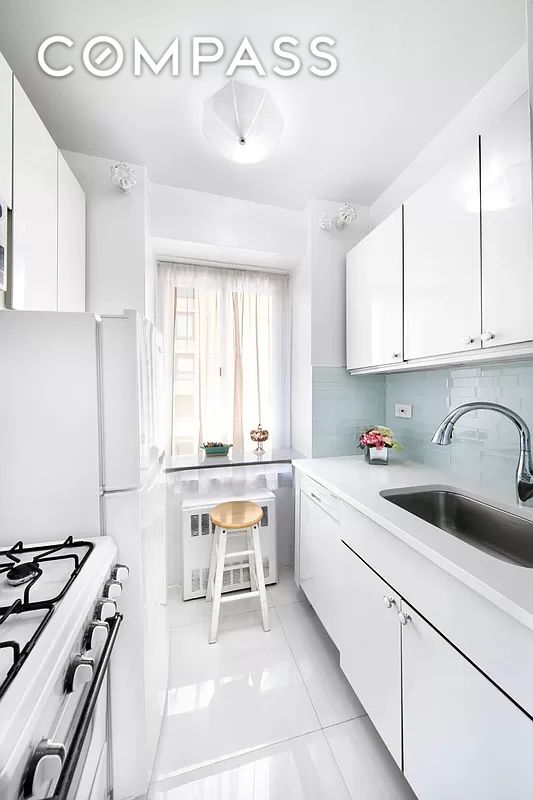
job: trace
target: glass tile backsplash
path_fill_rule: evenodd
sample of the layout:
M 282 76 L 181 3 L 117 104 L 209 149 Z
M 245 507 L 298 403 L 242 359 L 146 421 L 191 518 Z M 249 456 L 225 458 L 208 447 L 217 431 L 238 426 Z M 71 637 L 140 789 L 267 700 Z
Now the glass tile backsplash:
M 354 437 L 364 426 L 383 423 L 385 416 L 385 375 L 350 376 L 345 367 L 313 367 L 312 376 L 312 447 L 313 457 L 336 456 L 362 454 L 356 447 Z
M 431 438 L 437 426 L 450 410 L 463 403 L 478 400 L 493 401 L 507 406 L 522 416 L 533 431 L 533 361 L 517 362 L 392 374 L 385 377 L 386 409 L 386 424 L 393 428 L 404 447 L 404 453 L 407 458 L 446 469 L 453 473 L 505 489 L 512 489 L 518 456 L 518 435 L 513 423 L 501 415 L 490 411 L 469 412 L 457 423 L 451 445 L 447 447 L 431 444 Z M 395 418 L 396 403 L 408 403 L 413 405 L 413 419 Z
M 448 411 L 463 403 L 475 400 L 486 400 L 506 405 L 522 416 L 533 431 L 533 360 L 467 367 L 458 367 L 383 375 L 350 376 L 343 367 L 313 367 L 313 457 L 358 454 L 353 436 L 369 424 L 385 424 L 394 429 L 403 446 L 403 457 L 430 465 L 507 490 L 512 490 L 518 455 L 518 437 L 514 424 L 501 415 L 488 411 L 470 412 L 457 423 L 451 446 L 440 447 L 431 443 L 432 434 Z M 395 418 L 395 407 L 397 403 L 413 405 L 413 419 Z

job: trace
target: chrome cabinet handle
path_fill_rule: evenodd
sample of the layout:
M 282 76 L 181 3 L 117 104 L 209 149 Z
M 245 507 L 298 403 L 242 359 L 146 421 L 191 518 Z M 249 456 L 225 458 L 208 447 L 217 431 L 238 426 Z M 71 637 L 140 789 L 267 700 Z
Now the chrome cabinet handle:
M 482 342 L 487 342 L 495 338 L 495 334 L 493 332 L 489 331 L 485 331 L 481 334 L 480 338 Z
M 400 353 L 398 352 L 394 352 L 396 353 L 392 353 L 392 357 L 393 359 L 397 359 L 400 358 Z
M 474 342 L 474 338 L 470 336 L 465 336 L 464 338 L 463 336 L 462 342 L 464 345 L 468 345 L 473 343 Z
M 398 616 L 399 620 L 402 625 L 407 625 L 411 620 L 412 619 L 410 615 L 402 611 L 401 610 L 398 614 Z
M 387 596 L 383 596 L 383 602 L 386 608 L 390 609 L 392 607 L 396 604 L 395 598 Z
M 311 493 L 311 498 L 312 498 L 321 503 L 323 502 L 321 498 L 312 492 Z

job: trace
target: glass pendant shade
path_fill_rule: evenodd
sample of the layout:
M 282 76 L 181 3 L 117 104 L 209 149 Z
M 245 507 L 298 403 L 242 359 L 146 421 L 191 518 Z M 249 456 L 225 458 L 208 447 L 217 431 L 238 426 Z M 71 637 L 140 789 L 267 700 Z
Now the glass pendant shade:
M 283 120 L 267 89 L 246 84 L 236 80 L 232 80 L 205 101 L 203 115 L 203 132 L 208 142 L 225 158 L 233 162 L 245 164 L 255 163 L 263 160 L 275 150 L 279 143 L 283 129 Z

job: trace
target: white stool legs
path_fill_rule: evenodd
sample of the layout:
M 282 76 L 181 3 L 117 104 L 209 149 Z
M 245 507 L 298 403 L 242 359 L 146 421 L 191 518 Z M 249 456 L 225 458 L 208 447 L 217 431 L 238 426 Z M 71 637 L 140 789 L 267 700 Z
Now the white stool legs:
M 260 601 L 263 629 L 269 632 L 270 624 L 258 525 L 251 528 L 240 530 L 229 530 L 215 526 L 211 556 L 206 598 L 213 603 L 211 617 L 209 642 L 214 644 L 217 640 L 221 603 L 230 602 L 248 597 L 258 596 Z M 242 558 L 248 556 L 251 589 L 240 592 L 222 596 L 223 577 L 225 571 L 233 568 L 235 564 L 226 565 L 226 559 Z M 227 536 L 234 534 L 241 535 L 246 534 L 247 550 L 226 554 Z

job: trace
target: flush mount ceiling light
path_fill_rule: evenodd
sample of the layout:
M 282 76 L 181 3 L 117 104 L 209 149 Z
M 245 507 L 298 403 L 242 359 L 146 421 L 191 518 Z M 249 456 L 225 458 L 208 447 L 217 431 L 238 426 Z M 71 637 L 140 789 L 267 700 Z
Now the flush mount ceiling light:
M 334 218 L 327 214 L 322 214 L 319 219 L 319 228 L 324 231 L 331 230 L 335 227 L 336 229 L 341 230 L 355 220 L 358 216 L 355 205 L 351 203 L 346 203 L 339 209 L 338 213 Z
M 205 100 L 203 115 L 203 132 L 208 142 L 225 158 L 236 163 L 247 164 L 256 163 L 265 159 L 275 150 L 279 143 L 283 128 L 283 120 L 268 90 L 246 84 L 236 80 L 231 80 L 221 89 Z

